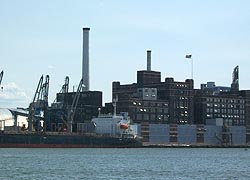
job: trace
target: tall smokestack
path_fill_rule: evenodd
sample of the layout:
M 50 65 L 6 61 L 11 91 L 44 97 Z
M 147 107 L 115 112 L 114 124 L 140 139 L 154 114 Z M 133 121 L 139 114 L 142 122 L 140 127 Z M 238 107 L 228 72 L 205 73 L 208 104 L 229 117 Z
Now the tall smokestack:
M 151 71 L 151 50 L 147 50 L 147 71 Z
M 83 28 L 83 50 L 82 54 L 83 52 L 82 59 L 82 75 L 83 83 L 85 86 L 84 90 L 87 91 L 89 91 L 89 34 L 90 28 Z

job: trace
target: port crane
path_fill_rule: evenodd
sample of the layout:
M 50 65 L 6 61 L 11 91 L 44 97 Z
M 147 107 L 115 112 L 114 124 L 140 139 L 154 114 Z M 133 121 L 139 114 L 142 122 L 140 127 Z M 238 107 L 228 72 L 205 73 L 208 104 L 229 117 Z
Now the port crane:
M 68 93 L 69 87 L 69 78 L 70 77 L 66 76 L 64 83 L 62 86 L 61 91 L 60 89 L 59 93 Z M 57 101 L 56 97 L 53 103 L 56 103 Z
M 76 92 L 74 96 L 72 104 L 68 110 L 67 122 L 68 126 L 67 125 L 68 129 L 67 127 L 68 132 L 72 132 L 72 127 L 73 121 L 75 114 L 79 98 L 80 98 L 80 95 L 83 90 L 85 86 L 83 83 L 83 79 L 81 79 Z
M 47 109 L 48 107 L 48 102 L 49 84 L 49 75 L 46 75 L 45 80 L 44 82 L 44 79 L 43 75 L 42 75 L 38 83 L 34 97 L 32 102 L 30 103 L 29 107 L 28 124 L 28 128 L 31 132 L 34 125 L 36 131 L 40 131 L 41 129 L 41 119 L 43 119 L 42 116 Z
M 59 102 L 57 98 L 56 97 L 51 106 L 51 112 L 53 111 L 55 112 L 56 110 L 56 115 L 53 119 L 53 120 L 56 125 L 55 129 L 53 130 L 61 130 L 56 128 L 62 128 L 57 125 L 60 123 L 61 120 L 63 122 L 64 126 L 68 127 L 68 124 L 66 119 L 67 117 L 67 106 L 63 103 L 65 102 Z M 67 75 L 64 81 L 64 85 L 63 83 L 61 90 L 60 89 L 59 93 L 68 93 L 69 91 L 69 78 Z M 49 115 L 46 120 L 50 123 L 47 124 L 50 124 L 52 119 L 52 116 L 50 112 Z M 51 129 L 51 126 L 48 126 L 48 129 Z
M 69 78 L 70 77 L 66 76 L 64 85 L 63 85 L 61 90 L 60 93 L 68 93 L 69 85 Z

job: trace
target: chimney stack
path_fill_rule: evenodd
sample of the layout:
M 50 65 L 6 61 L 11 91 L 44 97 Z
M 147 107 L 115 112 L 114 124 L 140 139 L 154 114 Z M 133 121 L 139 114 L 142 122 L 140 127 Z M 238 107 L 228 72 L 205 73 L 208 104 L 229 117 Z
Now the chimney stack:
M 147 71 L 151 71 L 151 50 L 147 50 Z
M 83 28 L 83 50 L 82 54 L 83 52 L 82 59 L 82 75 L 83 83 L 85 87 L 84 89 L 85 91 L 89 91 L 89 34 L 90 28 Z

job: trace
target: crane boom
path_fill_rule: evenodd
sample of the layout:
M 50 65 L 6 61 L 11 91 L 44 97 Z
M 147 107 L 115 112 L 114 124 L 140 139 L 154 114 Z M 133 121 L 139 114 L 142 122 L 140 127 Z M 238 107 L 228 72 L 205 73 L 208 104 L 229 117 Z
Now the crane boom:
M 65 81 L 65 83 L 62 88 L 62 93 L 68 93 L 69 85 L 69 78 L 70 77 L 66 76 Z
M 60 89 L 59 93 L 68 93 L 69 85 L 69 78 L 70 77 L 66 76 L 64 84 L 62 86 L 61 91 Z M 57 100 L 57 99 L 56 97 L 53 102 L 54 104 Z
M 38 83 L 34 98 L 33 97 L 33 102 L 37 101 L 40 97 L 41 95 L 42 88 L 43 78 L 43 74 L 40 78 L 39 83 Z
M 42 112 L 45 112 L 48 107 L 48 101 L 49 83 L 49 75 L 46 75 L 45 80 L 45 82 L 43 82 L 44 79 L 42 74 L 38 83 L 35 94 L 33 100 L 30 104 L 29 106 L 28 125 L 29 131 L 32 131 L 32 128 L 34 124 L 38 132 L 41 128 L 40 125 L 40 121 L 43 117 L 42 116 Z
M 0 86 L 2 81 L 3 75 L 3 73 L 5 72 L 1 71 L 0 76 Z
M 75 113 L 77 107 L 78 101 L 80 97 L 80 94 L 85 86 L 83 83 L 83 79 L 81 79 L 77 89 L 77 92 L 76 92 L 71 106 L 68 112 L 68 132 L 72 132 L 72 126 Z
M 49 86 L 49 75 L 46 75 L 45 82 L 43 85 L 42 91 L 42 95 L 41 99 L 44 100 L 44 101 L 47 107 L 48 105 L 48 100 Z

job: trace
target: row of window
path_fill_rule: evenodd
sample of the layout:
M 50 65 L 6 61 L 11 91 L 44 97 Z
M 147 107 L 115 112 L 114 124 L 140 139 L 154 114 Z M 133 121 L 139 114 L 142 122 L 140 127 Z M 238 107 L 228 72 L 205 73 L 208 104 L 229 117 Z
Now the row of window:
M 149 114 L 151 115 L 147 114 L 143 114 L 140 113 L 136 114 L 135 114 L 133 118 L 135 118 L 132 120 L 143 121 L 168 121 L 169 119 L 169 115 L 161 115 Z
M 229 103 L 244 103 L 244 100 L 242 99 L 232 99 L 218 98 L 206 98 L 206 101 L 209 102 L 214 102 Z
M 169 110 L 168 108 L 134 108 L 134 112 L 138 112 L 151 113 L 158 113 L 156 112 L 161 113 L 168 114 Z
M 180 124 L 187 124 L 189 122 L 186 120 L 177 120 L 177 123 Z
M 245 121 L 243 120 L 238 120 L 226 119 L 225 121 L 229 126 L 236 125 L 245 125 Z
M 151 94 L 151 97 L 156 97 L 156 95 L 155 94 Z M 144 97 L 149 97 L 149 94 L 145 94 Z
M 144 93 L 145 92 L 150 92 L 151 91 L 153 93 L 157 92 L 157 89 L 156 88 L 152 88 L 148 89 L 149 88 L 144 88 Z M 143 89 L 139 89 L 138 92 L 142 92 L 143 90 Z
M 207 108 L 206 111 L 208 113 L 222 113 L 237 114 L 243 114 L 246 112 L 244 110 L 232 109 L 219 109 Z
M 188 100 L 188 97 L 182 96 L 180 96 L 179 99 L 182 100 Z
M 176 84 L 176 88 L 177 87 L 187 88 L 188 86 L 185 84 Z
M 245 119 L 245 116 L 243 115 L 234 115 L 220 114 L 207 114 L 206 117 L 209 118 L 226 118 L 235 119 L 239 119 L 239 118 L 243 120 Z
M 175 108 L 180 109 L 188 109 L 188 107 L 186 106 L 178 106 Z
M 162 103 L 148 102 L 137 102 L 135 101 L 131 103 L 135 106 L 148 106 L 153 107 L 157 106 L 160 107 L 164 106 L 168 107 L 168 103 Z
M 221 108 L 219 107 L 226 108 L 239 108 L 237 109 L 241 108 L 239 109 L 244 109 L 244 105 L 241 104 L 241 105 L 236 104 L 238 105 L 228 104 L 217 104 L 207 103 L 206 106 L 209 107 L 216 107 Z

